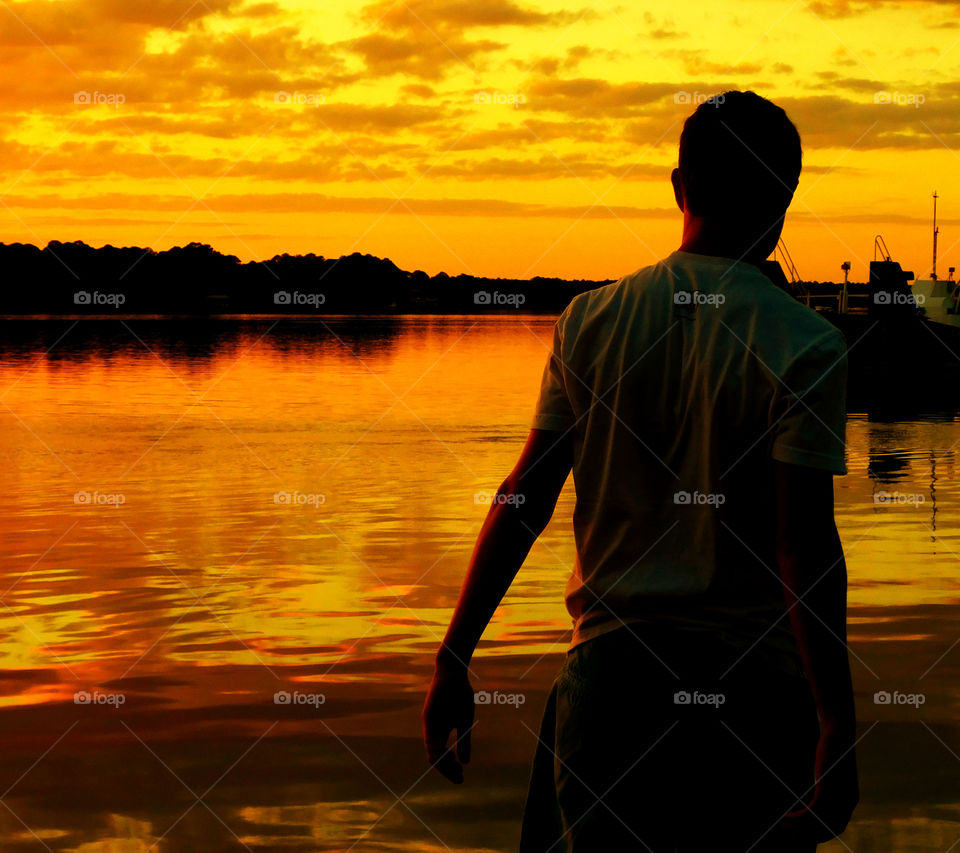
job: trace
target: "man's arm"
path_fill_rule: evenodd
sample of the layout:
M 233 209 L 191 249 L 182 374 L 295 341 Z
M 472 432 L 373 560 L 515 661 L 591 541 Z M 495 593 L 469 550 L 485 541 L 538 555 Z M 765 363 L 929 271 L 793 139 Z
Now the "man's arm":
M 847 579 L 844 555 L 834 518 L 833 477 L 829 472 L 775 461 L 777 504 L 777 556 L 792 627 L 818 710 L 821 732 L 816 765 L 816 786 L 805 810 L 790 815 L 786 821 L 824 841 L 843 832 L 859 797 L 854 745 L 856 720 L 846 637 L 846 603 Z
M 501 486 L 481 529 L 447 633 L 437 654 L 435 671 L 423 711 L 424 737 L 429 759 L 445 777 L 456 783 L 463 782 L 462 766 L 446 748 L 451 730 L 457 729 L 456 755 L 463 764 L 470 760 L 470 730 L 473 724 L 474 700 L 468 677 L 469 663 L 483 632 L 510 586 L 533 544 L 550 520 L 560 493 L 572 466 L 572 433 L 533 429 L 530 433 L 516 466 Z

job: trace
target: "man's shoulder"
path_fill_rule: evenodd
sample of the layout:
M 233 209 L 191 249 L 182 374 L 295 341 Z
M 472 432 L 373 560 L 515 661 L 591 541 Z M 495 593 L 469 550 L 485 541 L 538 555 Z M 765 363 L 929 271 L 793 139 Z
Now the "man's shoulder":
M 571 326 L 581 323 L 593 316 L 603 315 L 613 311 L 618 311 L 620 306 L 624 301 L 641 293 L 654 277 L 662 261 L 638 269 L 621 277 L 616 281 L 581 293 L 573 298 L 562 315 L 562 319 Z
M 763 305 L 765 318 L 770 333 L 780 338 L 785 344 L 798 353 L 814 348 L 841 351 L 845 350 L 846 344 L 844 334 L 820 313 L 801 302 L 779 287 L 774 286 L 765 290 L 766 298 Z
M 813 348 L 842 353 L 847 345 L 842 332 L 819 313 L 802 303 L 768 278 L 766 274 L 752 264 L 731 262 L 723 271 L 722 279 L 738 282 L 737 292 L 750 297 L 740 302 L 747 312 L 722 313 L 736 328 L 738 316 L 742 322 L 744 334 L 750 337 L 758 334 L 790 360 Z M 653 298 L 654 303 L 669 302 L 673 279 L 704 276 L 716 281 L 719 259 L 699 257 L 679 252 L 667 258 L 637 269 L 614 282 L 581 293 L 573 298 L 561 316 L 560 324 L 564 332 L 574 334 L 588 327 L 608 327 L 610 318 L 620 315 L 625 309 L 628 315 L 640 302 Z

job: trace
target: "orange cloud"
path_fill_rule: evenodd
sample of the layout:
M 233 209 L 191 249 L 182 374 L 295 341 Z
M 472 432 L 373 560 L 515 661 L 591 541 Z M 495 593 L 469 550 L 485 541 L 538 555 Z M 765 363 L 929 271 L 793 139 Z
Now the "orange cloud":
M 443 252 L 430 232 L 415 232 L 410 213 L 431 217 L 431 228 L 467 245 L 501 226 L 518 245 L 538 245 L 530 264 L 580 219 L 603 220 L 615 215 L 594 203 L 599 194 L 623 220 L 645 220 L 643 242 L 669 249 L 677 219 L 667 177 L 675 161 L 680 130 L 697 99 L 730 88 L 753 88 L 784 106 L 804 137 L 805 169 L 790 227 L 802 228 L 810 254 L 827 257 L 825 235 L 813 232 L 818 219 L 837 233 L 885 216 L 893 229 L 919 228 L 934 175 L 949 218 L 960 129 L 960 83 L 950 38 L 940 39 L 959 19 L 948 3 L 828 3 L 823 8 L 756 3 L 747 17 L 738 5 L 702 1 L 673 12 L 651 2 L 589 6 L 573 0 L 496 0 L 474 4 L 451 0 L 360 0 L 313 7 L 299 0 L 160 0 L 151 4 L 112 0 L 11 0 L 0 5 L 0 116 L 0 202 L 8 240 L 42 227 L 56 239 L 58 216 L 78 239 L 100 228 L 151 240 L 149 225 L 175 221 L 202 194 L 223 223 L 194 225 L 272 241 L 245 251 L 284 251 L 284 233 L 304 244 L 335 232 L 337 244 L 316 248 L 333 255 L 366 238 L 365 251 L 384 252 L 400 243 L 425 268 Z M 599 256 L 626 257 L 627 248 L 597 227 L 589 233 Z M 555 266 L 586 264 L 582 251 L 564 246 L 554 256 Z M 479 101 L 481 91 L 524 97 L 521 105 Z M 378 225 L 397 193 L 415 196 Z M 113 103 L 74 103 L 81 92 L 113 98 Z M 574 273 L 588 277 L 600 272 L 578 267 Z

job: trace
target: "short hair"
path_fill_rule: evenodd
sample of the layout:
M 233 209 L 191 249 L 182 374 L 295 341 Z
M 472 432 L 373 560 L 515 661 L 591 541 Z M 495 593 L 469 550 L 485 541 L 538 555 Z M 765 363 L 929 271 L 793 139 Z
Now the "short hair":
M 680 137 L 678 166 L 686 204 L 693 214 L 710 218 L 729 215 L 780 216 L 786 211 L 796 188 L 802 166 L 802 152 L 799 133 L 782 108 L 751 91 L 729 91 L 702 102 L 686 120 Z

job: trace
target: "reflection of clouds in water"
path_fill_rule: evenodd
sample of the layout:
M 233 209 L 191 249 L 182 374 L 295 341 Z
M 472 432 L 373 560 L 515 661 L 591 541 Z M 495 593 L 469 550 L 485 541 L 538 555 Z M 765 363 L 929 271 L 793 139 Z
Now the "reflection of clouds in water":
M 0 414 L 0 445 L 7 485 L 0 493 L 4 532 L 0 547 L 7 610 L 0 609 L 0 746 L 0 784 L 10 785 L 69 728 L 69 734 L 13 788 L 11 804 L 42 837 L 79 849 L 148 848 L 195 800 L 118 719 L 117 708 L 73 705 L 76 690 L 122 691 L 122 720 L 200 794 L 269 731 L 211 792 L 209 804 L 241 838 L 299 849 L 341 849 L 356 840 L 394 800 L 358 756 L 398 794 L 417 783 L 406 802 L 455 850 L 514 849 L 542 703 L 570 637 L 562 590 L 573 561 L 573 483 L 567 483 L 550 526 L 536 544 L 474 658 L 475 688 L 525 694 L 528 701 L 509 718 L 493 707 L 483 709 L 470 772 L 474 784 L 454 791 L 425 771 L 419 714 L 432 656 L 443 633 L 486 510 L 473 496 L 496 487 L 512 466 L 528 425 L 553 322 L 548 318 L 395 318 L 331 326 L 347 347 L 313 324 L 282 326 L 266 335 L 224 326 L 206 341 L 167 329 L 145 339 L 162 363 L 121 328 L 85 327 L 57 360 L 41 357 L 49 330 L 20 331 L 0 351 L 0 386 L 11 389 L 4 399 L 35 435 L 8 413 Z M 925 670 L 923 719 L 960 754 L 953 686 L 960 678 L 960 647 L 956 648 L 957 473 L 952 444 L 960 439 L 960 426 L 948 420 L 885 424 L 853 416 L 848 427 L 850 474 L 836 482 L 837 519 L 847 553 L 854 676 L 859 697 L 872 695 L 878 678 L 905 691 Z M 923 727 L 897 719 L 878 725 L 861 744 L 865 797 L 847 843 L 887 850 L 937 849 L 954 807 L 930 803 L 960 801 L 949 754 Z M 423 850 L 439 844 L 410 812 L 398 803 L 357 848 Z M 171 850 L 229 846 L 233 836 L 199 804 L 168 835 Z M 924 507 L 874 504 L 873 494 L 884 483 L 928 497 Z M 126 496 L 123 506 L 77 505 L 73 496 L 81 488 Z M 323 706 L 273 704 L 278 690 L 323 692 Z M 278 505 L 272 497 L 278 492 L 326 495 L 322 505 Z M 23 826 L 0 822 L 0 846 L 7 846 Z M 934 469 L 937 525 L 931 536 L 931 473 Z M 457 823 L 467 805 L 483 818 Z M 924 787 L 930 767 L 950 768 Z

